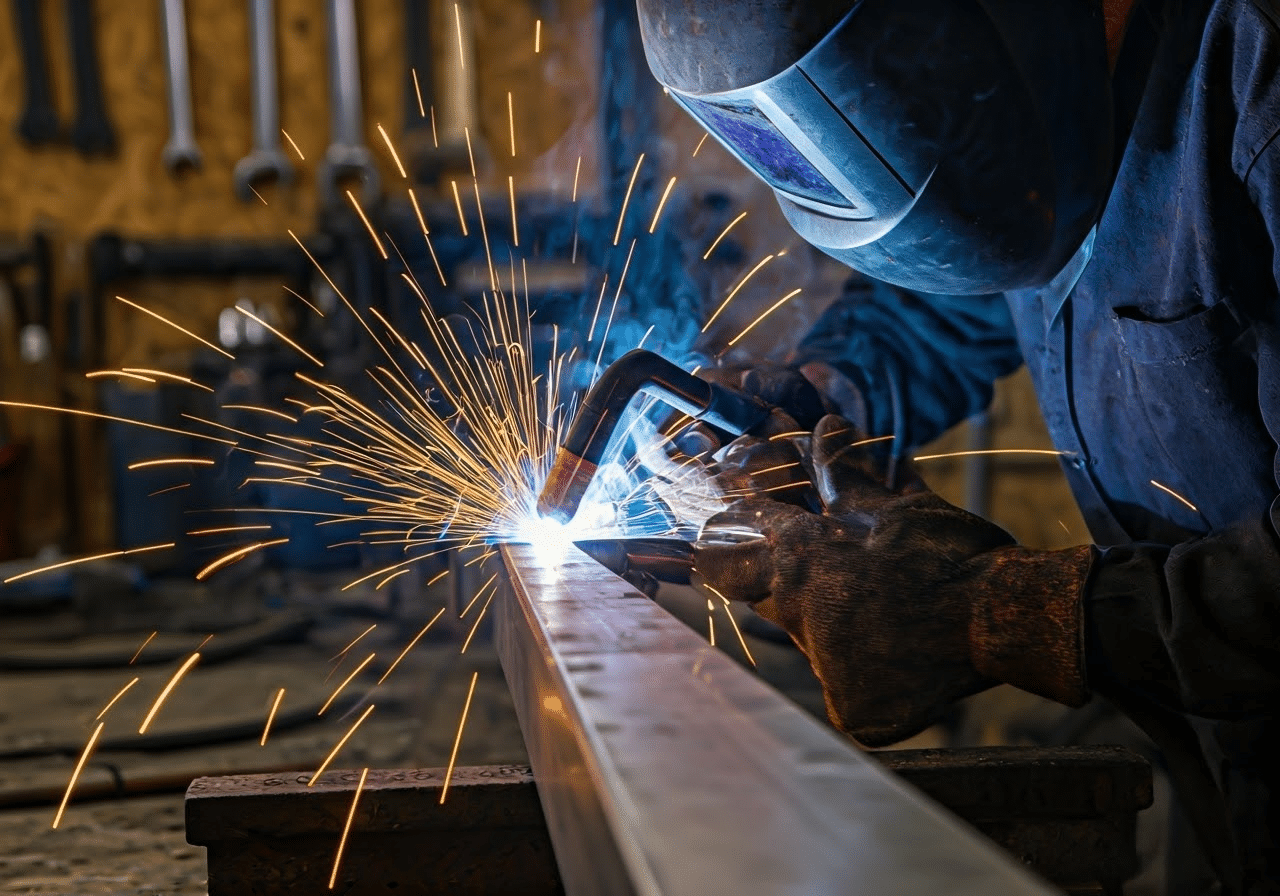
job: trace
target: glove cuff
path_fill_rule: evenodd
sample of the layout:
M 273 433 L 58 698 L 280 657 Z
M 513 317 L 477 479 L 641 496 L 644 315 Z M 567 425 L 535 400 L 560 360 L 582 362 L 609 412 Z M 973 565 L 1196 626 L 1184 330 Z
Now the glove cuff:
M 982 592 L 972 602 L 969 636 L 972 661 L 977 673 L 1070 706 L 1082 706 L 1090 696 L 1084 669 L 1083 595 L 1095 553 L 1091 545 L 1056 551 L 1039 551 L 1012 546 L 983 553 Z

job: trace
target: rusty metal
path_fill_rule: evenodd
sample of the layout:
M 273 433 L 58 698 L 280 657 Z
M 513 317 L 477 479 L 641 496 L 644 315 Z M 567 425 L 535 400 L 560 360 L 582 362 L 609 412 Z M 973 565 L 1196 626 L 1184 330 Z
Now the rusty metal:
M 569 894 L 737 896 L 746 893 L 1042 894 L 1052 892 L 988 841 L 892 775 L 580 552 L 574 551 L 553 569 L 539 563 L 526 545 L 503 546 L 510 582 L 495 605 L 497 645 L 531 759 L 562 880 Z
M 444 805 L 439 800 L 445 769 L 371 770 L 363 787 L 333 893 L 376 894 L 475 896 L 553 896 L 563 893 L 529 768 L 516 766 L 455 768 Z M 241 775 L 195 779 L 186 793 L 187 842 L 208 848 L 209 896 L 257 896 L 292 893 L 326 893 L 338 843 L 360 776 L 359 771 L 331 772 L 309 789 L 309 773 Z

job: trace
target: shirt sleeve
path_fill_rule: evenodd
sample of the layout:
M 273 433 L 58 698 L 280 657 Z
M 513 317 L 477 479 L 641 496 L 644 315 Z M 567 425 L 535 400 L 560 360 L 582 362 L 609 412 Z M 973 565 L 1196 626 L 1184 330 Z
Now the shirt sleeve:
M 1017 369 L 1023 363 L 1010 311 L 1003 295 L 953 296 L 919 294 L 854 275 L 846 284 L 842 296 L 823 315 L 802 342 L 794 359 L 801 365 L 822 361 L 848 380 L 863 406 L 855 415 L 836 398 L 846 416 L 863 421 L 869 434 L 894 436 L 899 454 L 928 442 L 967 417 L 985 408 L 991 400 L 994 380 Z

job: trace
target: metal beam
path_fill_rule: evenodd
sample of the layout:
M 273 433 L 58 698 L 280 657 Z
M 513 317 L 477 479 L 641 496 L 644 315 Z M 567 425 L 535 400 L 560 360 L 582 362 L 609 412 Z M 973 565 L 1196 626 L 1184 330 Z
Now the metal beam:
M 502 550 L 511 582 L 495 604 L 497 645 L 522 727 L 565 889 L 572 896 L 802 894 L 1045 894 L 1053 892 L 977 833 L 903 783 L 629 586 L 576 549 L 554 568 L 540 564 L 526 545 L 506 545 Z

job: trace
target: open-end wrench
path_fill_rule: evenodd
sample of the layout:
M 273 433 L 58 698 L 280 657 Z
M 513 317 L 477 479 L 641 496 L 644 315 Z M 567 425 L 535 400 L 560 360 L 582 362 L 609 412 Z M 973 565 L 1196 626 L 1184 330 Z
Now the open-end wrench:
M 329 60 L 331 91 L 332 135 L 318 173 L 322 200 L 327 207 L 335 207 L 340 195 L 338 186 L 343 177 L 358 176 L 362 181 L 362 196 L 367 201 L 376 200 L 380 190 L 380 179 L 369 149 L 364 145 L 362 135 L 363 118 L 356 23 L 354 0 L 328 0 L 329 20 Z
M 40 0 L 13 0 L 13 10 L 17 34 L 20 46 L 25 83 L 25 102 L 24 109 L 15 127 L 16 133 L 30 145 L 39 145 L 57 141 L 61 132 L 61 124 L 53 104 L 47 61 L 44 49 Z
M 168 77 L 168 87 L 171 127 L 170 136 L 163 150 L 162 157 L 165 165 L 175 174 L 187 166 L 198 168 L 202 163 L 202 157 L 195 140 L 190 82 L 184 0 L 161 0 L 161 18 L 164 35 L 164 46 Z
M 71 142 L 83 155 L 110 154 L 116 150 L 116 136 L 106 111 L 94 31 L 93 0 L 66 0 L 65 5 L 69 43 L 73 68 L 76 100 L 76 112 L 71 131 Z
M 262 181 L 273 179 L 281 183 L 292 183 L 294 171 L 292 166 L 280 148 L 278 95 L 275 50 L 275 12 L 273 0 L 249 0 L 249 26 L 253 75 L 253 149 L 235 165 L 234 175 L 236 190 L 241 200 L 248 202 L 255 199 L 253 186 Z

